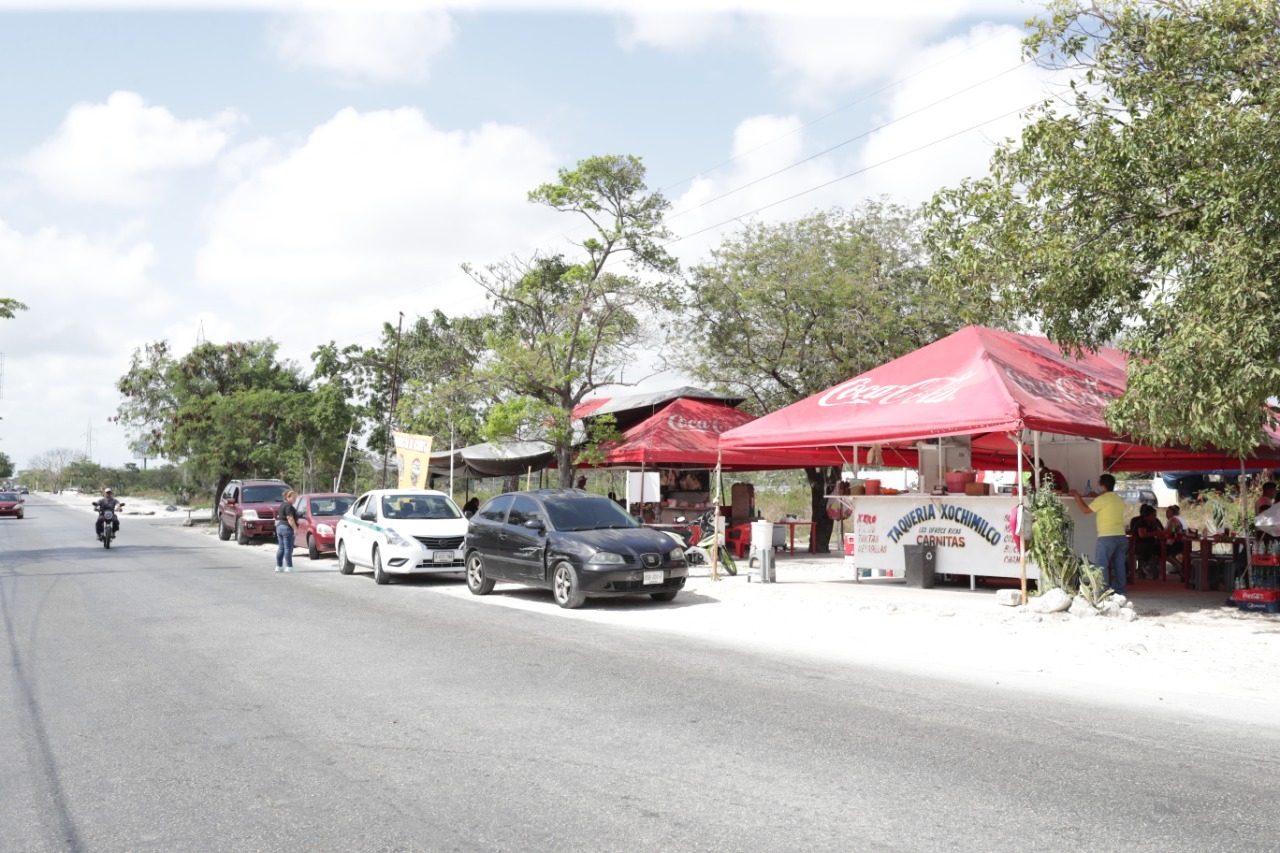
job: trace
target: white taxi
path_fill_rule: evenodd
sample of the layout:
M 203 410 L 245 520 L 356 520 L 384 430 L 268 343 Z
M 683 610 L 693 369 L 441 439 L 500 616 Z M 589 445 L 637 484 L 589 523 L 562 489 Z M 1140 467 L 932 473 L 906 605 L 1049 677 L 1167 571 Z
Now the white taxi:
M 464 544 L 468 522 L 452 499 L 443 492 L 419 489 L 379 489 L 362 494 L 338 521 L 335 534 L 338 564 L 341 574 L 351 574 L 357 565 L 372 569 L 375 583 L 388 584 L 392 575 L 449 572 L 462 572 L 464 568 Z

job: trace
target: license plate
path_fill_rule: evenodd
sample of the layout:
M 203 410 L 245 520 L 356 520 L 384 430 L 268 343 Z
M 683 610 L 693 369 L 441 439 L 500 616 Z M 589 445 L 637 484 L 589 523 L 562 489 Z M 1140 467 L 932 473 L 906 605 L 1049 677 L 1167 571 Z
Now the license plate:
M 654 571 L 643 571 L 643 585 L 661 585 L 664 580 L 664 573 L 660 570 Z
M 434 554 L 434 563 L 451 563 L 455 561 L 456 557 L 454 551 L 436 551 Z

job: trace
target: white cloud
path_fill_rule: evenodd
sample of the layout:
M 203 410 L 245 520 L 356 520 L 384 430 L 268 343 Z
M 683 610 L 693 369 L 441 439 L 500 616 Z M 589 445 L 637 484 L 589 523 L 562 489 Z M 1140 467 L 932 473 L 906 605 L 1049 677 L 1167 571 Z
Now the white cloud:
M 107 422 L 120 401 L 113 384 L 128 369 L 128 355 L 136 345 L 149 338 L 149 325 L 159 302 L 167 305 L 168 299 L 156 297 L 151 275 L 157 259 L 154 248 L 127 228 L 120 234 L 102 240 L 52 228 L 23 234 L 0 220 L 0 281 L 6 282 L 4 294 L 23 301 L 30 308 L 11 320 L 0 321 L 4 358 L 3 395 L 0 405 L 4 418 L 4 451 L 21 467 L 35 454 L 59 447 L 86 448 L 87 432 L 92 425 L 97 459 L 109 443 L 111 464 L 123 464 L 123 431 Z
M 237 182 L 245 178 L 254 170 L 269 160 L 276 147 L 274 141 L 268 138 L 261 138 L 234 147 L 228 150 L 219 158 L 217 163 L 219 176 L 224 180 L 230 182 Z
M 895 201 L 918 205 L 940 189 L 986 173 L 994 143 L 1021 133 L 1021 109 L 1044 97 L 1050 78 L 1042 69 L 1020 63 L 1020 33 L 1016 28 L 984 25 L 915 54 L 899 71 L 905 81 L 888 93 L 883 114 L 866 117 L 864 136 L 827 153 L 818 153 L 810 132 L 796 116 L 756 116 L 738 123 L 726 166 L 696 178 L 682 195 L 674 199 L 670 228 L 684 238 L 672 247 L 686 263 L 701 261 L 709 249 L 747 220 L 782 221 L 834 206 L 851 208 L 865 199 L 886 196 Z
M 381 83 L 424 80 L 428 74 L 430 60 L 452 44 L 456 27 L 449 14 L 441 8 L 399 12 L 341 11 L 333 10 L 308 12 L 289 16 L 270 28 L 270 37 L 280 59 L 289 67 L 317 69 L 336 73 L 342 80 Z
M 775 221 L 796 218 L 816 209 L 853 204 L 847 188 L 830 182 L 848 171 L 848 161 L 834 154 L 802 162 L 810 155 L 802 122 L 795 116 L 754 116 L 739 123 L 734 133 L 727 167 L 695 179 L 682 195 L 673 200 L 669 228 L 682 239 L 671 248 L 687 264 L 702 261 L 711 247 L 719 243 L 724 235 L 736 232 L 744 222 L 756 219 Z
M 693 51 L 722 39 L 757 50 L 767 58 L 776 74 L 791 82 L 796 100 L 808 104 L 826 104 L 846 92 L 866 87 L 868 82 L 898 77 L 901 66 L 930 40 L 962 18 L 982 16 L 1021 22 L 1030 11 L 1022 0 L 913 0 L 909 3 L 834 3 L 817 0 L 793 0 L 780 7 L 776 0 L 673 0 L 636 7 L 635 3 L 619 0 L 611 5 L 624 17 L 618 40 L 627 49 L 645 46 L 674 51 Z
M 995 143 L 1019 135 L 1024 124 L 1022 110 L 1047 96 L 1050 74 L 1037 66 L 1021 63 L 1021 31 L 1016 28 L 984 25 L 918 53 L 903 70 L 906 80 L 893 91 L 886 112 L 873 123 L 884 127 L 871 135 L 862 148 L 859 166 L 868 170 L 858 178 L 858 185 L 868 195 L 890 194 L 916 203 L 927 199 L 940 187 L 957 185 L 962 178 L 986 174 Z
M 718 39 L 732 37 L 737 26 L 734 16 L 711 12 L 682 14 L 674 12 L 641 11 L 624 17 L 620 26 L 619 39 L 622 46 L 629 50 L 647 46 L 676 51 L 692 51 Z
M 835 17 L 827 19 L 783 17 L 758 18 L 753 25 L 779 72 L 794 81 L 793 88 L 797 99 L 807 103 L 827 103 L 833 94 L 865 86 L 868 81 L 881 79 L 894 73 L 896 63 L 919 47 L 922 41 L 945 27 L 946 20 L 912 17 L 900 19 L 877 17 L 863 18 Z
M 554 238 L 571 223 L 526 201 L 525 191 L 553 178 L 559 159 L 546 143 L 520 128 L 490 124 L 469 132 L 437 130 L 416 108 L 366 113 L 346 109 L 312 132 L 304 144 L 252 173 L 226 196 L 211 213 L 209 238 L 197 256 L 198 286 L 223 295 L 240 316 L 241 338 L 250 323 L 284 343 L 293 335 L 303 347 L 331 338 L 345 341 L 372 334 L 400 311 L 411 317 L 439 308 L 452 316 L 482 305 L 481 293 L 458 268 L 462 261 L 483 265 L 515 253 L 554 247 Z
M 234 112 L 226 111 L 208 119 L 180 120 L 164 107 L 149 105 L 139 94 L 118 90 L 104 104 L 82 103 L 72 106 L 57 132 L 24 157 L 22 165 L 47 190 L 66 199 L 136 207 L 153 201 L 160 192 L 163 175 L 210 163 L 227 143 L 238 120 Z

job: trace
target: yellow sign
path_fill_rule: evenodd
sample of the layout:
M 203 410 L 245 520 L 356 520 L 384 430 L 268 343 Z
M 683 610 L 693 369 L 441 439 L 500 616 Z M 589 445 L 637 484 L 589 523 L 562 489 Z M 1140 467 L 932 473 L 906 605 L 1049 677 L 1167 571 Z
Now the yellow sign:
M 397 432 L 393 432 L 394 444 L 396 448 L 399 473 L 398 487 L 403 489 L 408 488 L 426 488 L 428 480 L 427 472 L 433 439 L 429 436 L 421 436 Z

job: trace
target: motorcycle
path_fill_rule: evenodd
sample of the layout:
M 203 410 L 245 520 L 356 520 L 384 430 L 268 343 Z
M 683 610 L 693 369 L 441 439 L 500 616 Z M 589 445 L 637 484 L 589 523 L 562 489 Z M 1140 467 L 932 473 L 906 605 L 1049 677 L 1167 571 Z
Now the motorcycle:
M 715 527 L 715 510 L 699 515 L 691 524 L 683 517 L 677 518 L 677 524 L 687 525 L 676 531 L 668 530 L 664 531 L 684 547 L 687 562 L 691 565 L 710 565 L 712 561 L 710 551 L 699 543 L 710 544 L 714 535 Z M 720 537 L 718 553 L 719 562 L 727 574 L 733 576 L 737 574 L 737 566 L 725 544 L 723 533 Z
M 115 510 L 101 507 L 96 500 L 92 506 L 98 510 L 98 517 L 101 522 L 102 532 L 98 538 L 102 541 L 104 549 L 110 549 L 112 540 L 116 534 L 116 527 L 117 523 Z M 123 503 L 118 503 L 116 509 L 123 507 Z

